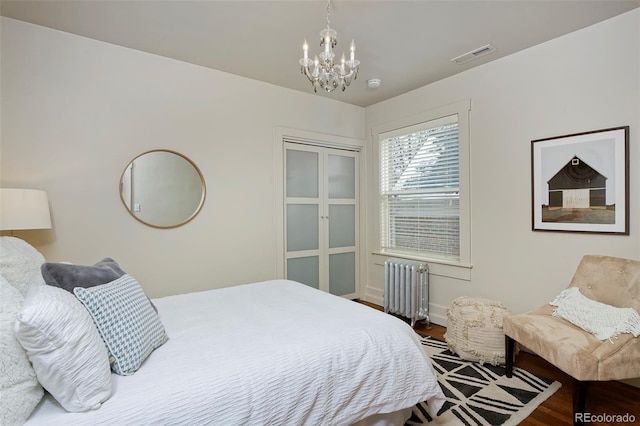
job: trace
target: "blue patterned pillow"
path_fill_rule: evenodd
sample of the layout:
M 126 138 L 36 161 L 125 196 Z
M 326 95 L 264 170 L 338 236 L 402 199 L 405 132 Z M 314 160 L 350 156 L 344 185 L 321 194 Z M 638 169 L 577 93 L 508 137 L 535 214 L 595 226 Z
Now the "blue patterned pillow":
M 139 369 L 143 361 L 157 348 L 166 342 L 168 338 L 163 325 L 137 281 L 131 276 L 126 274 L 121 277 L 109 283 L 88 288 L 76 287 L 73 292 L 89 311 L 107 348 L 110 357 L 113 361 L 111 366 L 114 372 L 121 375 L 130 375 Z

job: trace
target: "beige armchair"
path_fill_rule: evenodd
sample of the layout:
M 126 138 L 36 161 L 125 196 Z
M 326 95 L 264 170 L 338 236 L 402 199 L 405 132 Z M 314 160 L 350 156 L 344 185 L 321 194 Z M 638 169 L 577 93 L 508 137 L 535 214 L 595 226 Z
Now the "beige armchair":
M 612 339 L 602 341 L 597 339 L 591 334 L 563 319 L 552 315 L 554 307 L 547 304 L 527 313 L 505 317 L 503 323 L 506 346 L 506 376 L 511 377 L 513 370 L 515 342 L 519 343 L 574 378 L 573 401 L 574 424 L 582 424 L 581 417 L 575 413 L 585 413 L 585 396 L 586 386 L 589 382 L 627 379 L 640 377 L 640 337 L 634 337 L 629 333 L 623 333 Z M 603 256 L 587 255 L 582 258 L 569 287 L 578 287 L 581 293 L 586 297 L 612 306 L 630 308 L 640 311 L 640 261 Z

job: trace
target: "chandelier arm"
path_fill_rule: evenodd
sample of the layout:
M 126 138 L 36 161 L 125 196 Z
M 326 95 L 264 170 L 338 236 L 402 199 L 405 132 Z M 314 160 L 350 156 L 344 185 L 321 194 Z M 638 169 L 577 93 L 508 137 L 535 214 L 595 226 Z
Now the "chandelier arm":
M 313 79 L 310 72 L 309 71 L 308 67 L 303 67 L 302 66 L 301 71 L 309 80 L 309 81 L 313 83 Z

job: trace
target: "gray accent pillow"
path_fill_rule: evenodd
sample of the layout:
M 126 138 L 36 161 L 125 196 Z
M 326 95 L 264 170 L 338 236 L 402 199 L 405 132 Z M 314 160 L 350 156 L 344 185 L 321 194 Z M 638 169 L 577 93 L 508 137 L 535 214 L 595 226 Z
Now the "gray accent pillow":
M 46 262 L 41 266 L 41 272 L 46 284 L 64 289 L 72 293 L 75 287 L 80 287 L 87 288 L 108 283 L 117 279 L 126 274 L 112 258 L 106 258 L 92 266 L 88 266 L 71 264 Z
M 41 272 L 46 284 L 64 289 L 73 294 L 76 287 L 89 288 L 109 283 L 118 279 L 127 273 L 122 270 L 117 262 L 111 258 L 104 258 L 93 266 L 89 266 L 64 263 L 44 262 L 41 267 Z M 154 310 L 157 312 L 155 305 L 149 300 Z

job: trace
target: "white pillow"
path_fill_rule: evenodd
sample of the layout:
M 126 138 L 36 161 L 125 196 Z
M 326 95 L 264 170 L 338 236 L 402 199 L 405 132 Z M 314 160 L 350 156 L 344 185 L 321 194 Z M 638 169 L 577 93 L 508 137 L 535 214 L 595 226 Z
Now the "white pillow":
M 88 309 L 108 349 L 110 358 L 114 359 L 112 366 L 113 371 L 121 375 L 132 375 L 139 369 L 143 361 L 157 348 L 166 342 L 168 338 L 160 319 L 139 284 L 131 275 L 125 275 L 109 283 L 87 288 L 76 287 L 73 292 Z
M 577 287 L 571 287 L 562 291 L 550 304 L 557 307 L 551 315 L 560 317 L 593 334 L 599 340 L 606 340 L 623 333 L 631 333 L 637 338 L 640 334 L 640 315 L 632 308 L 620 308 L 605 304 L 588 298 L 581 293 Z
M 99 408 L 103 402 L 109 398 L 112 392 L 111 375 L 107 351 L 90 315 L 81 303 L 69 292 L 59 288 L 45 285 L 29 287 L 22 310 L 18 315 L 15 327 L 16 336 L 26 351 L 41 384 L 67 411 L 74 412 L 86 411 Z
M 23 424 L 27 419 L 42 397 L 44 392 L 37 380 L 35 372 L 28 359 L 25 351 L 16 338 L 14 331 L 14 325 L 15 319 L 21 308 L 23 301 L 23 297 L 17 289 L 8 283 L 9 282 L 0 274 L 0 425 L 6 425 Z

